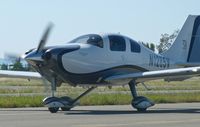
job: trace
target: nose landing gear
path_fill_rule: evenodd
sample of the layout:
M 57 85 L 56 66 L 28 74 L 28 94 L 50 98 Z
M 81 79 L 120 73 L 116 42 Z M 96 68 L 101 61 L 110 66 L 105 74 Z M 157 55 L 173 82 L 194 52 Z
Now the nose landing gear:
M 48 107 L 49 111 L 52 113 L 56 113 L 59 109 L 60 107 L 62 110 L 63 111 L 68 111 L 72 108 L 77 105 L 77 103 L 73 103 L 73 99 L 72 99 L 69 97 L 60 97 L 62 98 L 54 97 L 47 97 L 43 100 L 43 104 Z
M 66 96 L 65 97 L 61 97 L 59 98 L 54 96 L 54 92 L 56 91 L 56 79 L 55 77 L 52 81 L 51 88 L 52 95 L 51 97 L 47 97 L 43 100 L 43 104 L 48 107 L 49 111 L 52 113 L 56 113 L 59 109 L 60 107 L 62 110 L 63 111 L 68 111 L 75 106 L 78 105 L 78 102 L 80 99 L 81 98 L 96 88 L 96 86 L 94 86 L 90 88 L 76 98 L 74 99 L 71 98 Z

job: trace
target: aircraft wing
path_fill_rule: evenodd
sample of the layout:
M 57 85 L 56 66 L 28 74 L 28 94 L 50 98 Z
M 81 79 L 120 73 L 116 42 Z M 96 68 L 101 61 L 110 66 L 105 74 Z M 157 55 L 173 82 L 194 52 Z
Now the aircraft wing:
M 187 76 L 191 76 L 200 75 L 200 66 L 196 67 L 192 67 L 184 68 L 173 69 L 161 70 L 155 71 L 139 72 L 127 74 L 124 74 L 112 76 L 106 78 L 105 81 L 110 82 L 116 83 L 120 81 L 124 81 L 123 80 L 127 82 L 128 81 L 135 80 L 137 82 L 144 82 L 144 81 L 160 79 L 171 78 Z
M 189 67 L 200 66 L 200 63 L 198 62 L 189 62 L 185 63 L 177 63 L 175 64 L 181 67 Z
M 39 73 L 35 72 L 31 72 L 21 71 L 14 71 L 0 70 L 0 77 L 5 77 L 20 78 L 35 79 L 41 79 L 42 77 Z

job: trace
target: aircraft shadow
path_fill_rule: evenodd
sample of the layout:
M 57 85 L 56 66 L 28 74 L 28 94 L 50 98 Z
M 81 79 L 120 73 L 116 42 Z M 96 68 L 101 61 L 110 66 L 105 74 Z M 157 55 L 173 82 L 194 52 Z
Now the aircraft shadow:
M 194 114 L 199 113 L 200 115 L 200 109 L 198 109 L 194 108 L 196 109 L 191 108 L 193 109 L 170 109 L 154 110 L 149 110 L 145 112 L 140 112 L 133 110 L 135 111 L 125 110 L 75 110 L 67 111 L 66 110 L 65 115 L 116 115 L 131 114 L 160 114 L 164 113 L 162 114 L 169 113 L 193 113 L 191 114 L 196 113 Z
M 60 111 L 57 113 L 64 113 L 66 115 L 115 115 L 132 114 L 157 114 L 174 113 L 187 113 L 196 114 L 200 114 L 200 108 L 195 108 L 179 109 L 166 109 L 163 108 L 159 109 L 152 109 L 154 110 L 149 109 L 148 111 L 144 112 L 139 112 L 135 110 L 73 110 L 73 109 L 70 111 Z M 13 111 L 20 112 L 50 112 L 46 109 L 29 109 L 23 108 L 25 109 L 1 109 L 0 112 L 6 112 L 4 111 L 13 112 Z

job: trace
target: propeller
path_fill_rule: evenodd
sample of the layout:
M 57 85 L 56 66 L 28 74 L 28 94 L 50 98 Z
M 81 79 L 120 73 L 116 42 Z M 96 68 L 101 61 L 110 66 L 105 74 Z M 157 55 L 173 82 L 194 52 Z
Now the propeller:
M 43 50 L 46 43 L 50 33 L 53 26 L 53 23 L 49 23 L 40 41 L 37 49 L 36 52 L 37 53 L 42 51 L 42 48 Z
M 47 26 L 46 30 L 45 30 L 41 39 L 37 48 L 36 53 L 36 54 L 41 52 L 44 48 L 47 42 L 47 40 L 52 29 L 54 25 L 54 24 L 50 22 Z M 46 94 L 46 96 L 50 96 L 47 94 L 49 93 L 49 89 L 50 85 L 47 79 L 43 76 L 42 75 L 42 79 L 44 87 L 44 91 Z

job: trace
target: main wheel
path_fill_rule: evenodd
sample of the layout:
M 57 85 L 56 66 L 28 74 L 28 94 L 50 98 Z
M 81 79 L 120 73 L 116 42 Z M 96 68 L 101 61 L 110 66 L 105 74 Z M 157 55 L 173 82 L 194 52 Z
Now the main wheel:
M 147 109 L 148 108 L 154 105 L 154 103 L 145 97 L 141 96 L 139 96 L 133 99 L 131 104 L 133 108 L 134 107 L 136 110 L 137 108 L 137 111 L 141 112 L 145 112 Z
M 51 113 L 56 113 L 59 109 L 59 107 L 50 107 L 48 108 Z
M 64 111 L 68 111 L 72 108 L 65 107 L 61 107 L 61 110 Z
M 137 108 L 137 111 L 140 112 L 146 112 L 147 110 L 147 108 Z

